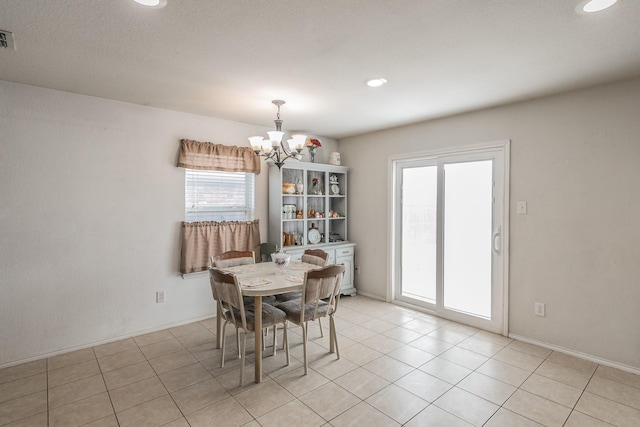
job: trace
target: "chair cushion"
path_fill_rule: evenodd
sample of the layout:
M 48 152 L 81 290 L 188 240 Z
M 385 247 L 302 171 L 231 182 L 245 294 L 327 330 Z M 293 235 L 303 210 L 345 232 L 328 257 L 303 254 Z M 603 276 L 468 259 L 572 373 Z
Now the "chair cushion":
M 284 323 L 286 320 L 286 316 L 285 312 L 269 304 L 262 304 L 262 326 L 265 327 L 272 326 L 279 323 Z M 249 305 L 244 307 L 247 325 L 247 330 L 254 331 L 255 315 L 255 305 Z M 242 325 L 240 313 L 239 309 L 233 309 L 233 310 L 236 321 L 236 326 L 241 327 Z M 225 317 L 228 321 L 233 323 L 233 319 L 230 312 L 225 312 Z
M 297 300 L 300 301 L 301 299 L 302 292 L 300 291 L 296 291 L 298 292 L 290 292 L 276 295 L 275 298 L 276 301 L 279 305 L 279 303 L 293 300 Z
M 299 325 L 301 314 L 301 303 L 300 299 L 296 299 L 280 303 L 277 307 L 281 310 L 286 313 L 286 319 Z M 333 311 L 333 307 L 327 303 L 320 300 L 318 303 L 318 309 L 314 318 L 315 303 L 309 303 L 305 305 L 304 321 L 314 320 L 320 317 L 324 317 L 331 314 Z

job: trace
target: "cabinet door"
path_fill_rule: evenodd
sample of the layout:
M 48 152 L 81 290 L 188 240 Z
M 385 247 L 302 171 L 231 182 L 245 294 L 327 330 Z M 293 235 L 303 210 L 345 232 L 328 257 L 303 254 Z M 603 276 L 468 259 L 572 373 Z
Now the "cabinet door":
M 353 255 L 349 255 L 345 256 L 340 256 L 336 257 L 336 264 L 344 264 L 345 268 L 345 272 L 342 284 L 340 289 L 352 288 L 353 284 L 352 279 L 354 258 Z
M 297 251 L 285 250 L 291 257 L 291 261 L 301 261 L 302 255 L 303 255 L 303 251 Z
M 323 248 L 324 251 L 328 253 L 328 264 L 336 264 L 335 260 L 336 258 L 335 253 L 336 252 L 332 249 Z

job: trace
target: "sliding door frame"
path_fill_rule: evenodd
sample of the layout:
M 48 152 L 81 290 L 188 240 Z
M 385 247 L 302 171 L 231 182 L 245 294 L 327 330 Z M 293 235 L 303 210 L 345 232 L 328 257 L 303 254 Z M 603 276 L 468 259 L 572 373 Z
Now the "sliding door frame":
M 399 273 L 399 267 L 395 264 L 398 257 L 400 239 L 396 234 L 396 222 L 402 219 L 397 217 L 398 212 L 396 208 L 395 191 L 397 183 L 397 162 L 421 159 L 427 159 L 442 156 L 458 155 L 493 150 L 502 150 L 504 155 L 502 167 L 504 172 L 503 199 L 503 211 L 499 213 L 502 226 L 500 243 L 503 260 L 501 268 L 503 277 L 502 296 L 502 322 L 500 334 L 508 337 L 509 265 L 509 220 L 510 202 L 509 198 L 510 164 L 510 139 L 450 148 L 443 148 L 390 156 L 388 162 L 388 210 L 389 220 L 387 233 L 389 242 L 387 254 L 388 264 L 388 276 L 386 294 L 386 301 L 399 305 L 406 306 L 432 314 L 436 313 L 424 307 L 419 307 L 396 299 L 396 292 Z

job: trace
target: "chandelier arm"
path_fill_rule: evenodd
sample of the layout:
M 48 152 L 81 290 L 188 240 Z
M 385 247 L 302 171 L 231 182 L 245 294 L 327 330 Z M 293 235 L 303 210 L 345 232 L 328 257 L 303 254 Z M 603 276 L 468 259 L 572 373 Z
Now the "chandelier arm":
M 292 156 L 292 151 L 288 145 L 288 142 L 283 141 L 281 144 L 281 146 L 282 150 L 287 157 L 287 158 Z
M 280 148 L 274 149 L 268 154 L 258 154 L 261 156 L 271 160 L 277 165 L 279 169 L 282 167 L 287 159 L 292 158 L 298 160 L 299 153 L 295 153 L 290 150 L 288 150 L 283 146 Z

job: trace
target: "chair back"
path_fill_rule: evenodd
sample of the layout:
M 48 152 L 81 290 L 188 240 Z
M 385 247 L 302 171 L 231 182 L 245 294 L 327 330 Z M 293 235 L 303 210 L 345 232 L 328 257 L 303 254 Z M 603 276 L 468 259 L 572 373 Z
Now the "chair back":
M 328 258 L 329 254 L 321 249 L 306 249 L 301 258 L 301 261 L 307 263 L 316 265 L 324 267 L 328 264 Z
M 336 299 L 339 295 L 342 282 L 345 271 L 344 265 L 332 265 L 319 269 L 306 272 L 305 275 L 302 293 L 302 302 L 306 307 L 308 303 L 313 306 L 313 320 L 318 319 L 317 310 L 321 301 L 324 300 L 331 306 L 331 310 L 335 310 L 336 304 Z M 304 313 L 307 309 L 301 311 Z
M 278 247 L 276 243 L 265 242 L 260 244 L 260 250 L 261 260 L 262 262 L 266 262 L 271 261 L 271 254 L 277 252 L 278 248 Z
M 242 324 L 243 329 L 247 330 L 246 319 L 242 295 L 241 288 L 237 280 L 236 276 L 231 273 L 226 273 L 216 268 L 210 269 L 210 280 L 213 294 L 215 299 L 219 301 L 224 310 L 228 312 L 235 324 Z M 238 312 L 240 315 L 240 319 L 236 319 Z
M 255 264 L 255 259 L 253 251 L 228 251 L 221 254 L 212 257 L 211 259 L 213 267 L 220 268 L 226 268 L 240 265 Z

